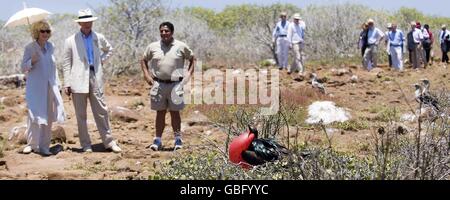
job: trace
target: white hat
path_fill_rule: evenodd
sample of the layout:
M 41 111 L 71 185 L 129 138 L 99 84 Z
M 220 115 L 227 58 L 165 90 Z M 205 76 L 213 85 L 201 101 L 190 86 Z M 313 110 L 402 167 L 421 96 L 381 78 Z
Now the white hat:
M 392 23 L 388 23 L 387 26 L 387 28 L 392 28 Z
M 293 16 L 293 19 L 299 19 L 300 21 L 301 18 L 299 13 L 295 13 Z
M 92 12 L 90 9 L 86 9 L 84 10 L 80 10 L 78 13 L 78 19 L 74 21 L 77 22 L 90 22 L 94 21 L 98 19 L 97 17 L 93 17 Z
M 368 24 L 372 23 L 373 25 L 374 21 L 374 20 L 370 18 L 370 20 L 369 18 L 367 22 Z
M 442 28 L 446 28 L 446 25 L 444 24 L 440 27 Z
M 281 12 L 280 14 L 280 18 L 282 16 L 287 16 L 287 12 Z

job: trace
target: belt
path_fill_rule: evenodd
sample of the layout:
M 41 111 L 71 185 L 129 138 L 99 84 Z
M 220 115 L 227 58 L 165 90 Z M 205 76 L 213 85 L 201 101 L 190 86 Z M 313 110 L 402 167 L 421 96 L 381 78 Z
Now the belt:
M 95 72 L 95 67 L 92 65 L 89 66 L 90 70 L 91 70 Z
M 287 35 L 280 35 L 277 37 L 287 37 Z
M 402 45 L 390 44 L 390 46 L 395 47 L 400 47 L 404 45 Z
M 156 82 L 165 83 L 174 83 L 181 82 L 183 79 L 183 77 L 179 77 L 179 80 L 177 81 L 167 80 L 163 80 L 156 77 L 154 78 L 153 78 Z

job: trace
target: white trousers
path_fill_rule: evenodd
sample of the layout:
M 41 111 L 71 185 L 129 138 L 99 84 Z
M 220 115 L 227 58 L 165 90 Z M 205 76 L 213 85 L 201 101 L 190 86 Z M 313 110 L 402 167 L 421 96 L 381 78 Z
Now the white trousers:
M 392 62 L 392 66 L 396 69 L 402 71 L 403 69 L 403 56 L 402 47 L 397 47 L 391 46 L 390 49 L 390 53 Z
M 49 85 L 47 96 L 47 105 L 48 103 L 47 110 L 48 114 L 47 125 L 43 124 L 39 124 L 32 121 L 30 116 L 28 117 L 27 124 L 28 129 L 27 130 L 27 144 L 32 148 L 34 152 L 48 151 L 51 142 L 51 138 L 52 134 L 51 135 L 52 124 L 55 119 L 54 118 L 56 110 L 55 97 Z
M 279 69 L 280 68 L 287 68 L 288 64 L 289 45 L 290 45 L 289 41 L 288 41 L 287 37 L 278 37 L 276 41 L 277 47 L 276 51 L 278 62 Z

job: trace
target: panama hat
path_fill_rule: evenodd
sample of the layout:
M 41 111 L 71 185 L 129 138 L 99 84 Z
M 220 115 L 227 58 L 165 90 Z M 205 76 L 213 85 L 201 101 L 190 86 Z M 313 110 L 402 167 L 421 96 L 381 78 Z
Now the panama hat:
M 293 19 L 297 19 L 301 20 L 300 14 L 299 13 L 295 13 L 293 16 Z
M 75 20 L 75 22 L 90 22 L 94 21 L 98 19 L 97 17 L 93 17 L 92 12 L 90 9 L 83 9 L 85 10 L 80 10 L 78 13 L 78 19 Z

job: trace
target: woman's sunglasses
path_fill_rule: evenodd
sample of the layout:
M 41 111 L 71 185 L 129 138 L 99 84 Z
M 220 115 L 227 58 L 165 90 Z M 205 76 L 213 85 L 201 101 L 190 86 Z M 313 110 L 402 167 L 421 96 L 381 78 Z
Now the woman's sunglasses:
M 40 30 L 40 33 L 46 33 L 50 34 L 51 32 L 51 30 Z

